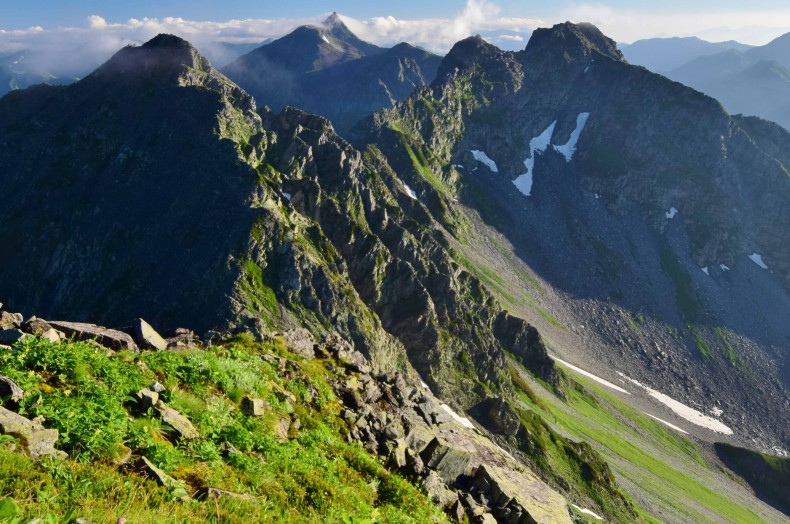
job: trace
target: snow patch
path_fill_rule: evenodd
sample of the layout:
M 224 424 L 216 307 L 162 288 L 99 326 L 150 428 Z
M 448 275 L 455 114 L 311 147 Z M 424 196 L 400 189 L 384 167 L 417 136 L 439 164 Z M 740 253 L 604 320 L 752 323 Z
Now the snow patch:
M 764 262 L 761 255 L 755 252 L 751 255 L 749 255 L 749 257 L 753 262 L 759 266 L 764 269 L 768 269 L 768 267 Z
M 665 214 L 665 215 L 667 219 L 671 219 L 675 217 L 677 215 L 678 211 L 675 207 L 671 207 Z
M 584 72 L 585 73 L 587 73 L 589 71 L 590 67 L 589 65 L 585 67 Z
M 485 152 L 478 150 L 472 150 L 471 152 L 475 160 L 481 162 L 487 166 L 493 173 L 498 173 L 498 168 L 496 164 Z
M 664 420 L 645 412 L 646 415 L 651 418 L 675 430 L 684 434 L 688 434 L 688 432 L 675 425 L 672 424 Z
M 577 142 L 589 116 L 590 112 L 582 112 L 577 117 L 576 126 L 571 134 L 567 143 L 563 145 L 553 145 L 554 149 L 565 157 L 566 161 L 570 162 L 575 151 Z
M 704 414 L 697 410 L 679 402 L 669 396 L 648 387 L 635 380 L 628 377 L 621 372 L 617 372 L 620 376 L 643 389 L 652 397 L 671 409 L 675 413 L 682 418 L 694 424 L 722 434 L 729 435 L 733 434 L 732 429 L 715 419 Z
M 322 39 L 327 43 L 331 45 L 332 45 L 332 44 L 328 38 L 324 35 L 322 35 Z
M 292 194 L 287 192 L 282 192 L 283 196 L 289 201 L 291 201 L 292 197 Z
M 710 276 L 709 269 L 707 266 L 701 268 L 702 272 L 703 272 L 707 275 Z
M 597 520 L 603 520 L 603 518 L 592 511 L 588 509 L 584 508 L 582 508 L 574 504 L 572 504 L 573 507 L 581 513 L 588 515 L 592 517 Z
M 554 361 L 558 362 L 564 366 L 577 372 L 582 375 L 587 377 L 605 386 L 625 394 L 631 394 L 628 391 L 616 385 L 582 369 L 568 363 L 554 356 L 549 355 Z
M 407 184 L 403 183 L 404 189 L 405 187 L 406 192 L 410 198 L 417 200 L 417 196 L 416 194 Z
M 533 179 L 533 169 L 535 161 L 535 156 L 537 152 L 543 152 L 548 148 L 556 123 L 556 119 L 538 136 L 531 139 L 529 145 L 530 150 L 529 157 L 524 160 L 524 164 L 526 168 L 526 172 L 518 176 L 513 182 L 516 187 L 526 196 L 530 196 Z
M 475 429 L 475 427 L 469 419 L 465 417 L 461 417 L 446 404 L 441 404 L 441 408 L 445 410 L 453 419 L 464 427 L 471 429 Z
M 451 166 L 457 169 L 465 169 L 463 165 L 459 164 L 454 164 Z
M 418 375 L 418 379 L 421 386 L 425 389 L 430 390 L 429 386 L 425 383 L 421 376 Z
M 719 417 L 723 414 L 723 410 L 722 409 L 718 407 L 715 407 L 710 410 L 710 411 L 714 416 Z
M 600 199 L 601 195 L 597 193 L 594 193 L 595 200 L 596 199 Z
M 729 271 L 730 269 L 727 265 L 723 264 L 719 264 L 721 265 L 719 266 L 722 271 Z

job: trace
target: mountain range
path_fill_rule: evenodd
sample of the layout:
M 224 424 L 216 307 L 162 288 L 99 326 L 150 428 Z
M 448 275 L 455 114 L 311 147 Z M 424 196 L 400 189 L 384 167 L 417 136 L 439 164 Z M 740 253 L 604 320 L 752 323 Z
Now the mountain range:
M 639 41 L 627 46 L 622 46 L 626 57 L 631 63 L 641 65 L 700 91 L 719 100 L 730 113 L 756 116 L 779 124 L 788 129 L 790 125 L 790 62 L 787 58 L 790 44 L 790 34 L 785 34 L 762 46 L 749 46 L 733 42 L 710 43 L 694 38 L 652 39 Z
M 277 112 L 288 106 L 297 107 L 329 118 L 337 130 L 344 135 L 361 118 L 382 108 L 392 106 L 396 101 L 406 97 L 418 86 L 426 85 L 434 80 L 441 57 L 403 42 L 387 49 L 362 41 L 347 28 L 336 14 L 332 14 L 320 27 L 302 26 L 285 36 L 248 53 L 222 69 L 223 73 L 256 98 Z
M 630 44 L 619 44 L 618 46 L 629 63 L 643 66 L 655 72 L 662 74 L 682 66 L 700 57 L 712 55 L 731 50 L 742 52 L 749 50 L 752 46 L 735 41 L 711 42 L 695 37 L 674 37 L 670 38 L 654 38 L 638 40 Z
M 404 43 L 386 50 L 358 39 L 334 15 L 321 27 L 305 27 L 252 51 L 218 72 L 190 43 L 169 34 L 121 50 L 93 72 L 69 86 L 40 85 L 8 93 L 0 102 L 0 183 L 11 190 L 0 193 L 0 294 L 7 308 L 120 327 L 141 315 L 160 327 L 188 326 L 201 332 L 243 333 L 266 342 L 276 330 L 306 328 L 318 338 L 343 337 L 381 377 L 397 368 L 415 388 L 421 382 L 450 407 L 474 420 L 481 434 L 511 455 L 510 476 L 529 468 L 539 476 L 515 505 L 483 495 L 465 465 L 454 443 L 412 442 L 458 502 L 443 507 L 469 517 L 481 506 L 499 522 L 552 522 L 546 515 L 602 516 L 615 522 L 787 521 L 749 490 L 782 507 L 775 489 L 767 496 L 759 480 L 777 457 L 761 462 L 714 441 L 781 455 L 790 447 L 790 328 L 786 320 L 790 315 L 790 133 L 769 121 L 728 114 L 716 100 L 628 62 L 614 42 L 592 25 L 567 23 L 534 31 L 524 51 L 504 51 L 475 36 L 461 41 L 442 59 Z M 350 409 L 366 410 L 353 381 L 338 388 Z M 751 485 L 750 490 L 722 472 L 728 463 Z M 465 492 L 479 502 L 461 504 Z

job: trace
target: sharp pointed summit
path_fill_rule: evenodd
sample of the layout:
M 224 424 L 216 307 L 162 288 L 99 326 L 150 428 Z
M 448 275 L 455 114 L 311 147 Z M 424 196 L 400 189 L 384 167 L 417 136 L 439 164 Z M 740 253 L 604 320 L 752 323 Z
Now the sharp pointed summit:
M 435 76 L 441 58 L 431 53 L 405 44 L 386 49 L 361 40 L 345 25 L 337 13 L 333 13 L 319 26 L 301 26 L 286 36 L 258 48 L 236 60 L 222 70 L 227 76 L 254 96 L 260 105 L 267 105 L 276 112 L 289 105 L 312 111 L 329 118 L 343 135 L 360 119 L 409 95 L 417 86 L 430 84 Z

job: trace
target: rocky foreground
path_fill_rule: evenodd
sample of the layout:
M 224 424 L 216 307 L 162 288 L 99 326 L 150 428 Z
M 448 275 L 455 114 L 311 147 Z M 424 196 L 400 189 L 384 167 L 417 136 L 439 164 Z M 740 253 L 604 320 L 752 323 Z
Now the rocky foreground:
M 93 458 L 111 462 L 111 467 L 124 474 L 150 478 L 177 500 L 227 498 L 253 505 L 266 502 L 250 485 L 246 491 L 231 483 L 210 484 L 187 474 L 149 447 L 134 445 L 122 429 L 117 443 L 88 451 L 88 443 L 76 441 L 73 426 L 49 416 L 30 418 L 41 406 L 56 405 L 62 393 L 85 397 L 81 407 L 87 406 L 87 390 L 106 380 L 95 367 L 73 385 L 73 379 L 60 377 L 46 360 L 58 359 L 57 353 L 91 355 L 105 362 L 125 362 L 146 386 L 120 393 L 128 398 L 120 406 L 129 429 L 146 416 L 159 422 L 164 436 L 159 448 L 179 450 L 199 442 L 212 442 L 222 455 L 245 454 L 266 462 L 267 452 L 247 448 L 219 429 L 219 437 L 208 439 L 200 422 L 192 420 L 200 409 L 184 409 L 184 396 L 195 384 L 176 382 L 148 363 L 148 358 L 201 359 L 247 345 L 253 358 L 276 378 L 269 383 L 269 396 L 251 391 L 232 391 L 227 385 L 207 383 L 206 402 L 219 398 L 238 420 L 266 420 L 277 446 L 301 439 L 310 428 L 309 416 L 299 416 L 312 406 L 327 400 L 339 434 L 353 446 L 361 446 L 394 474 L 409 480 L 425 492 L 428 498 L 453 521 L 525 523 L 540 522 L 572 522 L 566 500 L 479 431 L 473 422 L 456 414 L 424 385 L 409 385 L 400 373 L 372 374 L 368 360 L 335 333 L 317 343 L 306 329 L 267 333 L 256 344 L 249 335 L 223 336 L 212 331 L 201 337 L 184 328 L 159 334 L 141 318 L 121 329 L 110 329 L 92 324 L 52 321 L 1 311 L 0 395 L 6 403 L 0 409 L 0 433 L 14 439 L 6 448 L 34 460 L 51 457 L 62 460 Z M 50 353 L 34 362 L 19 364 L 33 349 Z M 305 369 L 320 366 L 323 375 L 317 380 Z M 491 398 L 491 410 L 502 409 L 502 404 Z M 39 503 L 18 509 L 37 511 Z M 319 392 L 324 380 L 331 390 Z M 61 369 L 66 375 L 76 370 Z

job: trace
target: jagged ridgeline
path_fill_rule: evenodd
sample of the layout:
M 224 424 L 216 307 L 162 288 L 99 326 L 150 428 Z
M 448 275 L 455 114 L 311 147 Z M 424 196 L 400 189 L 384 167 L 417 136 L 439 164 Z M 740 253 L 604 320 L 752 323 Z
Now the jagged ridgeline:
M 66 88 L 42 87 L 11 94 L 2 101 L 3 185 L 15 189 L 0 196 L 1 243 L 4 253 L 0 267 L 0 292 L 8 304 L 46 316 L 90 320 L 118 326 L 141 312 L 158 325 L 187 325 L 201 330 L 245 324 L 263 328 L 306 325 L 318 333 L 336 330 L 354 342 L 381 370 L 409 360 L 430 384 L 467 405 L 501 382 L 506 351 L 513 353 L 545 380 L 555 382 L 555 372 L 535 329 L 503 311 L 478 281 L 454 261 L 442 231 L 418 201 L 414 200 L 375 147 L 362 155 L 335 134 L 327 120 L 290 109 L 279 115 L 257 112 L 252 98 L 212 68 L 186 41 L 162 34 L 140 47 L 126 47 L 86 79 Z
M 259 102 L 278 112 L 288 105 L 330 118 L 335 129 L 343 136 L 361 118 L 384 107 L 391 107 L 395 102 L 408 96 L 418 86 L 426 85 L 434 80 L 441 58 L 429 52 L 403 42 L 391 48 L 383 48 L 361 40 L 349 30 L 336 14 L 332 14 L 319 26 L 302 26 L 285 36 L 262 46 L 239 58 L 222 69 L 223 73 L 252 95 Z
M 507 53 L 474 36 L 456 44 L 443 60 L 435 83 L 358 124 L 351 135 L 354 145 L 375 144 L 428 208 L 459 240 L 470 260 L 508 302 L 508 307 L 541 326 L 543 335 L 560 351 L 613 375 L 620 370 L 700 406 L 726 401 L 724 421 L 758 435 L 765 449 L 790 442 L 790 428 L 783 414 L 790 406 L 788 354 L 790 302 L 790 134 L 775 124 L 752 117 L 728 115 L 716 100 L 647 70 L 627 64 L 613 42 L 592 25 L 567 23 L 535 31 L 524 51 Z M 558 317 L 543 323 L 536 310 L 537 298 Z M 537 283 L 513 270 L 514 260 L 541 280 Z M 467 217 L 475 227 L 462 226 Z

